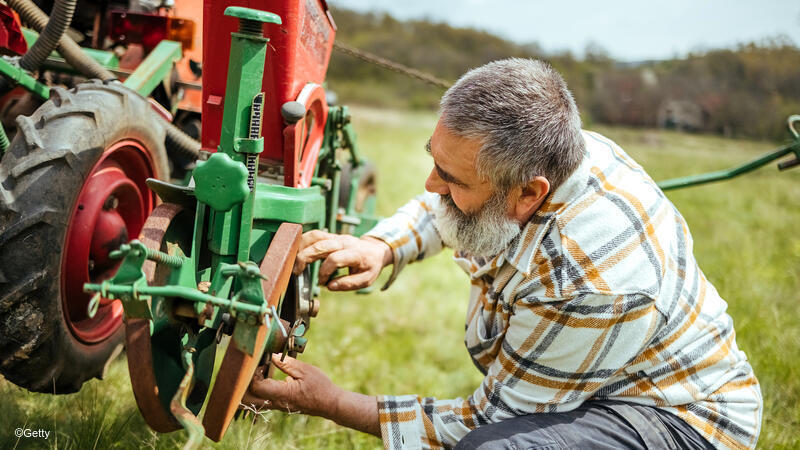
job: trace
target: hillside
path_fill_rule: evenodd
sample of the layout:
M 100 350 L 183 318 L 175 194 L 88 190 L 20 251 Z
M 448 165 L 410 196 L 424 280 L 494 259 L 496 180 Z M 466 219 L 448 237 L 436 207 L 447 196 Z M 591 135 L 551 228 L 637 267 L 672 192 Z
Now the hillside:
M 343 9 L 333 9 L 338 28 L 337 40 L 452 82 L 467 70 L 493 60 L 511 57 L 533 57 L 547 60 L 564 75 L 581 108 L 584 122 L 635 126 L 662 127 L 746 137 L 781 139 L 786 137 L 785 118 L 800 111 L 800 51 L 791 41 L 780 38 L 742 45 L 735 49 L 719 49 L 691 55 L 684 59 L 623 64 L 610 59 L 601 48 L 594 48 L 580 59 L 569 53 L 547 54 L 535 44 L 523 46 L 482 31 L 422 20 L 400 21 L 386 14 L 360 13 Z M 334 51 L 328 75 L 329 87 L 337 93 L 343 103 L 435 110 L 443 90 L 369 64 L 347 55 Z

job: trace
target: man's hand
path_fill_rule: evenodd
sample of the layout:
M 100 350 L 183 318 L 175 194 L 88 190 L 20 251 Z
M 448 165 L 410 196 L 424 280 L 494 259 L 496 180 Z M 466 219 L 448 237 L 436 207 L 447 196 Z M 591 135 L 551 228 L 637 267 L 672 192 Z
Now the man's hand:
M 262 407 L 292 413 L 300 413 L 317 416 L 329 417 L 334 414 L 338 400 L 344 391 L 337 386 L 319 369 L 311 365 L 287 356 L 284 361 L 280 361 L 281 354 L 273 354 L 271 363 L 288 375 L 283 381 L 266 378 L 260 367 L 256 372 L 249 388 L 242 401 L 245 406 L 251 406 L 257 409 Z
M 391 248 L 384 242 L 378 239 L 366 237 L 360 239 L 349 235 L 338 235 L 317 230 L 313 230 L 303 234 L 293 270 L 294 274 L 299 274 L 305 269 L 306 265 L 318 260 L 324 259 L 319 271 L 320 284 L 325 284 L 331 290 L 353 290 L 363 288 L 372 284 L 385 266 L 392 263 L 393 255 Z M 332 274 L 340 267 L 349 267 L 349 275 L 329 280 Z
M 311 365 L 287 356 L 282 362 L 279 354 L 273 354 L 271 363 L 288 375 L 283 382 L 265 377 L 261 368 L 257 371 L 242 401 L 243 406 L 259 410 L 263 408 L 320 416 L 334 421 L 341 425 L 380 437 L 380 426 L 376 398 L 344 390 L 335 385 L 321 370 Z

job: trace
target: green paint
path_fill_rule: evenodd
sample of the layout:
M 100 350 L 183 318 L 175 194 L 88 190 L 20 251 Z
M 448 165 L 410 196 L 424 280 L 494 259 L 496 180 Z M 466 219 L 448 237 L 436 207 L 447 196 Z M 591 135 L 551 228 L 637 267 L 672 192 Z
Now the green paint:
M 315 186 L 307 188 L 294 188 L 283 186 L 257 183 L 257 187 L 255 203 L 255 220 L 268 220 L 280 222 L 288 222 L 302 224 L 319 223 L 324 220 L 326 208 L 324 198 L 319 187 Z
M 206 161 L 198 161 L 194 174 L 196 184 L 194 192 L 197 200 L 209 206 L 219 212 L 229 211 L 235 206 L 244 202 L 250 193 L 247 183 L 248 172 L 245 166 L 240 162 L 235 161 L 228 155 L 224 153 L 215 153 Z
M 137 67 L 134 72 L 122 83 L 127 87 L 135 91 L 144 97 L 148 97 L 156 87 L 171 75 L 173 69 L 174 63 L 181 59 L 182 55 L 182 44 L 174 41 L 162 40 Z
M 795 138 L 795 142 L 784 146 L 763 155 L 745 163 L 729 169 L 667 180 L 659 182 L 658 185 L 663 191 L 681 188 L 730 179 L 755 170 L 778 159 L 790 154 L 794 154 L 794 160 L 800 159 L 800 139 Z M 781 169 L 793 167 L 789 165 L 778 165 Z
M 25 70 L 17 66 L 11 64 L 4 59 L 0 57 L 0 74 L 15 83 L 23 87 L 38 97 L 43 100 L 49 99 L 50 90 L 49 87 L 39 82 L 28 74 Z
M 1 158 L 10 145 L 10 142 L 3 126 L 0 123 L 0 158 Z
M 82 47 L 82 50 L 90 57 L 107 69 L 117 69 L 119 65 L 118 57 L 112 52 L 89 48 Z M 43 68 L 61 70 L 66 63 L 63 57 L 57 51 L 53 51 L 48 57 L 48 60 L 43 64 Z M 35 31 L 24 27 L 22 29 L 23 36 L 29 48 L 38 40 L 40 34 Z
M 225 9 L 224 14 L 226 16 L 236 17 L 236 18 L 266 23 L 281 24 L 282 22 L 281 18 L 276 14 L 268 12 L 244 7 L 230 6 Z

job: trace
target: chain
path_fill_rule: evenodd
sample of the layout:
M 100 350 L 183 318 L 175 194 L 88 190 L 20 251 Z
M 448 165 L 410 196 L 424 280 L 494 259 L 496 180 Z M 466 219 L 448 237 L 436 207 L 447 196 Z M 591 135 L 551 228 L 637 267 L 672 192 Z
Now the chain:
M 386 69 L 414 78 L 443 89 L 447 89 L 453 84 L 427 73 L 408 67 L 404 65 L 375 55 L 356 48 L 338 41 L 334 41 L 334 48 L 341 52 Z

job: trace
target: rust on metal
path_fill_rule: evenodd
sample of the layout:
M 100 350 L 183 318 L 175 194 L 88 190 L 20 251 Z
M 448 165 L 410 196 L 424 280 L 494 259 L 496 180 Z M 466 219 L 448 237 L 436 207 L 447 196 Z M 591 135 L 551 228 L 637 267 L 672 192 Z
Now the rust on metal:
M 250 356 L 238 349 L 234 342 L 230 341 L 208 402 L 203 423 L 208 437 L 217 442 L 223 437 L 252 379 L 261 358 L 261 350 L 269 333 L 269 320 L 265 322 L 259 329 L 256 340 L 256 354 Z M 278 229 L 260 266 L 261 273 L 267 277 L 261 282 L 264 294 L 269 306 L 276 306 L 287 287 L 302 234 L 302 226 L 297 224 L 283 223 Z
M 146 319 L 136 319 L 132 318 L 125 321 L 127 358 L 132 387 L 138 407 L 147 424 L 155 431 L 164 433 L 181 429 L 180 425 L 169 412 L 165 410 L 159 399 L 158 390 L 152 356 L 150 329 L 150 321 Z M 146 221 L 138 239 L 148 247 L 160 249 L 164 235 L 172 219 L 183 210 L 179 205 L 165 203 L 156 207 Z M 152 284 L 156 277 L 156 263 L 149 260 L 144 263 L 143 268 L 148 284 Z

